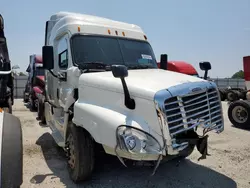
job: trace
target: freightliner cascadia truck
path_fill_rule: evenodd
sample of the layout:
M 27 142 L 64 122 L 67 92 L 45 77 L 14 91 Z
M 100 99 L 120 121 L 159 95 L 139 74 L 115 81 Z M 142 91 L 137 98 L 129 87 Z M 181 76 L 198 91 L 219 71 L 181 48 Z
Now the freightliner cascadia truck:
M 220 97 L 215 83 L 200 78 L 158 68 L 153 50 L 144 32 L 139 26 L 94 16 L 67 12 L 58 12 L 50 17 L 46 23 L 45 36 L 45 44 L 42 49 L 45 72 L 45 118 L 52 131 L 52 135 L 57 144 L 65 149 L 67 157 L 69 175 L 74 182 L 86 181 L 91 176 L 95 163 L 94 156 L 99 154 L 96 149 L 100 146 L 108 154 L 116 156 L 125 167 L 128 160 L 152 162 L 155 166 L 152 172 L 154 174 L 161 162 L 173 157 L 185 158 L 190 155 L 196 147 L 201 154 L 200 160 L 206 158 L 208 132 L 213 131 L 220 134 L 224 129 L 224 125 Z M 164 65 L 166 58 L 162 55 L 161 65 Z

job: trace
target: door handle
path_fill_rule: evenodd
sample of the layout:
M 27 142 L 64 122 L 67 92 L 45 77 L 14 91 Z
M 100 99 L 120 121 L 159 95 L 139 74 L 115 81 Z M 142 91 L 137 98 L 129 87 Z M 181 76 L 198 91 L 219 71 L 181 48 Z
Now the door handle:
M 58 72 L 58 77 L 59 81 L 63 81 L 66 82 L 67 80 L 67 72 Z

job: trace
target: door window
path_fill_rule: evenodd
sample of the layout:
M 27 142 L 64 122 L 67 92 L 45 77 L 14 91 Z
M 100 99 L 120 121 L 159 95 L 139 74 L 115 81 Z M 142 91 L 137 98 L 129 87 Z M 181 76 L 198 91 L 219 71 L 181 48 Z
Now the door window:
M 58 64 L 60 69 L 67 69 L 68 67 L 68 50 L 67 39 L 64 37 L 60 39 L 58 45 Z

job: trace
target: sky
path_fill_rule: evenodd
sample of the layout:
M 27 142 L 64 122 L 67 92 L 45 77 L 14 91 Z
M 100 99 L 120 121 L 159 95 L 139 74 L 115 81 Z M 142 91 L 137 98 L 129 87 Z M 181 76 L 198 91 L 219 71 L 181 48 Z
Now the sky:
M 168 60 L 185 61 L 191 64 L 198 70 L 199 74 L 203 75 L 203 72 L 199 70 L 199 61 L 209 61 L 213 67 L 208 76 L 221 78 L 230 77 L 236 72 L 243 69 L 242 57 L 250 54 L 250 0 L 157 0 L 153 1 L 145 0 L 87 0 L 73 0 L 69 1 L 61 0 L 47 0 L 37 1 L 27 0 L 19 1 L 1 0 L 0 5 L 0 13 L 4 17 L 5 23 L 5 33 L 11 61 L 13 66 L 17 64 L 22 68 L 18 71 L 25 71 L 29 63 L 29 55 L 34 54 L 41 54 L 45 33 L 45 22 L 49 19 L 51 15 L 60 11 L 66 11 L 87 14 L 104 17 L 119 21 L 135 24 L 140 26 L 146 34 L 150 42 L 158 61 L 161 53 L 168 54 Z

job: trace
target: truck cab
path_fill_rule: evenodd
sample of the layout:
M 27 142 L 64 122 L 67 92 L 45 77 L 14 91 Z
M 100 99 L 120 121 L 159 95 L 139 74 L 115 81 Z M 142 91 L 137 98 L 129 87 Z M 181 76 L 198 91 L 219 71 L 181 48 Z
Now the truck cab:
M 14 103 L 13 91 L 14 89 L 13 78 L 14 80 L 11 68 L 11 63 L 9 58 L 9 54 L 7 45 L 7 41 L 4 32 L 4 22 L 3 18 L 0 13 L 0 107 L 4 109 L 7 112 L 12 113 L 12 106 Z
M 45 118 L 52 131 L 52 135 L 58 145 L 64 148 L 67 156 L 69 175 L 74 182 L 84 181 L 91 177 L 95 162 L 94 155 L 98 155 L 95 146 L 100 146 L 108 154 L 117 156 L 121 163 L 126 166 L 126 160 L 145 161 L 154 161 L 155 167 L 153 173 L 154 174 L 161 161 L 171 157 L 186 157 L 191 154 L 196 145 L 202 155 L 200 159 L 206 158 L 207 150 L 207 133 L 213 131 L 219 133 L 224 130 L 224 124 L 221 104 L 217 87 L 214 83 L 200 78 L 158 68 L 154 53 L 145 33 L 139 26 L 94 16 L 67 12 L 60 12 L 51 16 L 46 23 L 45 36 L 45 44 L 43 48 L 43 61 L 45 70 Z M 201 135 L 197 134 L 199 130 L 203 131 Z
M 25 87 L 24 94 L 24 102 L 29 102 L 32 110 L 37 110 L 39 101 L 38 100 L 40 95 L 42 95 L 44 91 L 44 85 L 45 87 L 44 79 L 45 71 L 43 68 L 42 56 L 41 55 L 33 54 L 34 55 L 30 55 L 30 61 L 28 66 L 26 70 L 27 73 L 28 71 L 28 79 Z

